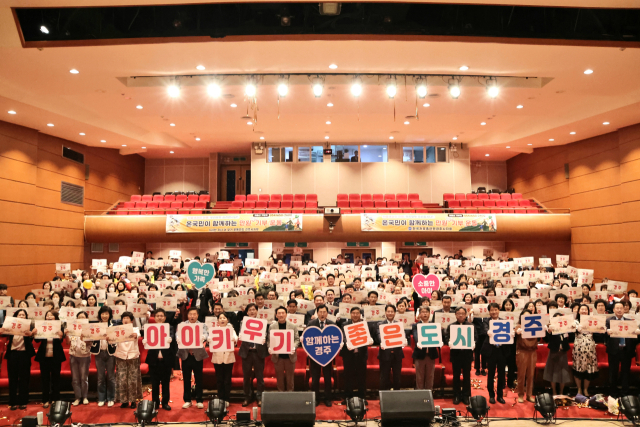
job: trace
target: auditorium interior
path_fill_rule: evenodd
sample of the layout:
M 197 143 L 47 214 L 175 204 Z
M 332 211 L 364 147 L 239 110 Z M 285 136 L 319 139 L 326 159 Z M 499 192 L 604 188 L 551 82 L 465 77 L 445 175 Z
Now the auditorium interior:
M 358 272 L 409 262 L 404 284 L 410 313 L 415 310 L 411 278 L 430 262 L 431 269 L 459 268 L 454 259 L 476 260 L 483 266 L 474 283 L 502 278 L 504 271 L 552 268 L 570 280 L 575 272 L 573 285 L 599 292 L 601 283 L 623 283 L 623 292 L 608 295 L 613 309 L 620 298 L 640 304 L 640 15 L 640 3 L 633 0 L 442 0 L 351 2 L 334 3 L 188 0 L 0 0 L 0 279 L 12 301 L 66 273 L 131 271 L 131 254 L 172 261 L 178 277 L 194 258 L 230 268 L 230 277 L 254 261 L 281 260 L 297 269 L 309 263 L 345 273 L 348 286 Z M 438 352 L 430 404 L 436 412 L 418 419 L 430 423 L 483 422 L 533 424 L 534 417 L 550 420 L 538 403 L 518 402 L 518 390 L 505 388 L 506 404 L 492 404 L 487 416 L 475 416 L 476 407 L 452 403 L 454 378 L 448 345 Z M 378 348 L 371 346 L 366 361 L 367 425 L 391 425 L 416 408 L 389 401 L 386 414 L 379 385 Z M 564 393 L 570 396 L 553 416 L 587 426 L 632 419 L 625 407 L 577 403 L 573 378 Z M 70 406 L 74 424 L 137 424 L 133 410 L 96 408 L 94 362 L 89 370 L 89 405 Z M 341 394 L 349 375 L 339 355 L 331 362 L 334 405 L 314 408 L 310 426 L 352 423 Z M 26 410 L 8 412 L 10 373 L 0 344 L 0 412 L 8 426 L 41 412 L 37 362 L 31 365 L 32 399 Z M 225 423 L 239 425 L 262 422 L 267 403 L 242 407 L 243 365 L 237 361 L 232 373 L 232 400 Z M 202 409 L 182 409 L 182 375 L 178 369 L 171 380 L 173 412 L 159 411 L 159 423 L 204 423 L 210 420 Z M 416 343 L 410 339 L 403 350 L 400 393 L 413 393 L 417 374 L 412 356 Z M 546 377 L 547 344 L 538 344 L 534 376 L 535 395 L 552 391 Z M 312 393 L 308 354 L 300 346 L 295 372 L 295 391 Z M 607 348 L 597 344 L 599 375 L 589 388 L 607 397 Z M 204 361 L 205 404 L 217 394 L 211 352 Z M 293 402 L 290 414 L 271 413 L 271 425 L 306 425 Z M 487 377 L 471 370 L 471 394 L 488 402 Z M 74 401 L 69 361 L 61 363 L 62 401 Z M 633 394 L 639 395 L 640 345 L 628 370 Z M 276 394 L 276 375 L 270 355 L 264 372 L 265 392 Z M 144 400 L 152 399 L 147 363 L 141 366 Z M 278 280 L 292 272 L 277 269 Z M 634 423 L 640 422 L 640 408 L 635 408 Z

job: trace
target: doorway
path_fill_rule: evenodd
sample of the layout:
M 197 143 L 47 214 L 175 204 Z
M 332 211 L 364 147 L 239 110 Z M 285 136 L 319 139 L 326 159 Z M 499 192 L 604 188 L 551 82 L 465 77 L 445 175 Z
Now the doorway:
M 375 249 L 365 248 L 367 249 L 352 249 L 342 249 L 341 253 L 345 259 L 345 262 L 350 263 L 356 263 L 358 259 L 362 259 L 364 264 L 367 264 L 367 258 L 369 260 L 368 264 L 375 264 L 376 253 Z
M 221 166 L 221 201 L 234 201 L 236 195 L 246 195 L 251 194 L 251 173 L 250 166 L 247 165 L 243 166 Z
M 313 259 L 313 249 L 303 249 L 303 253 L 301 255 L 301 259 L 303 262 L 306 261 L 312 261 Z M 291 260 L 291 256 L 293 255 L 293 250 L 291 249 L 284 249 L 282 256 L 283 258 L 283 263 L 289 265 Z

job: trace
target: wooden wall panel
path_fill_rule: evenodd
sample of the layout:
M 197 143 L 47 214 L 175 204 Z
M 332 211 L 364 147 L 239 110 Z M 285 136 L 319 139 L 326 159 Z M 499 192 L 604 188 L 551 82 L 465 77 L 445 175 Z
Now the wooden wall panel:
M 88 147 L 0 121 L 0 281 L 9 285 L 9 294 L 21 299 L 28 290 L 41 287 L 43 282 L 51 280 L 55 274 L 55 263 L 70 262 L 73 269 L 85 268 L 84 213 L 88 205 L 92 208 L 106 208 L 118 199 L 129 198 L 131 194 L 139 194 L 144 185 L 144 159 L 138 156 L 122 156 L 115 150 Z M 85 208 L 62 203 L 60 191 L 62 181 L 85 187 Z M 63 158 L 62 153 L 63 145 L 85 154 L 85 162 L 90 168 L 89 180 L 85 182 L 85 165 Z
M 520 154 L 506 163 L 509 186 L 529 197 L 535 197 L 543 203 L 550 199 L 549 205 L 566 190 L 561 199 L 571 211 L 571 266 L 595 269 L 596 282 L 605 277 L 629 282 L 632 288 L 640 289 L 640 197 L 640 124 L 603 135 L 563 146 L 537 149 L 531 154 Z M 569 163 L 569 180 L 564 177 L 564 163 Z M 542 187 L 547 182 L 553 182 L 554 186 Z M 556 190 L 551 194 L 543 194 L 545 190 Z M 554 169 L 549 165 L 560 165 L 561 169 Z M 558 180 L 565 182 L 563 187 Z

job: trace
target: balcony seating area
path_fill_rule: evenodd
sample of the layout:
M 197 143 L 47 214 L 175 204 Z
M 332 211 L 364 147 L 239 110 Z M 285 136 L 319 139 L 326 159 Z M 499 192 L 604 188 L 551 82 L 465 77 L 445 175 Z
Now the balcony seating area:
M 450 213 L 509 214 L 529 214 L 548 213 L 542 206 L 538 205 L 536 201 L 532 199 L 523 199 L 521 193 L 493 193 L 445 193 L 443 196 L 443 205 Z
M 381 213 L 438 213 L 442 212 L 441 205 L 430 203 L 426 204 L 421 201 L 418 193 L 412 193 L 362 194 L 352 193 L 350 194 L 338 194 L 335 206 L 339 207 L 342 214 Z
M 129 201 L 120 202 L 107 214 L 124 215 L 143 215 L 190 214 L 195 215 L 209 212 L 210 195 L 206 192 L 201 192 L 201 194 L 191 193 L 174 192 L 163 195 L 158 193 L 151 195 L 132 195 Z

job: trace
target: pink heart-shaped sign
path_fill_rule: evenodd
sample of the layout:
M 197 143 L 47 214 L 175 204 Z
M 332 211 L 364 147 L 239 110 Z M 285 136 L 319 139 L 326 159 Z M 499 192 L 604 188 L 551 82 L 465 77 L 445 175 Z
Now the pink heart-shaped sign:
M 440 280 L 437 276 L 433 274 L 429 274 L 425 276 L 421 274 L 418 274 L 413 277 L 412 282 L 414 288 L 418 295 L 422 297 L 426 297 L 431 298 L 431 295 L 434 290 L 438 290 L 440 286 Z

